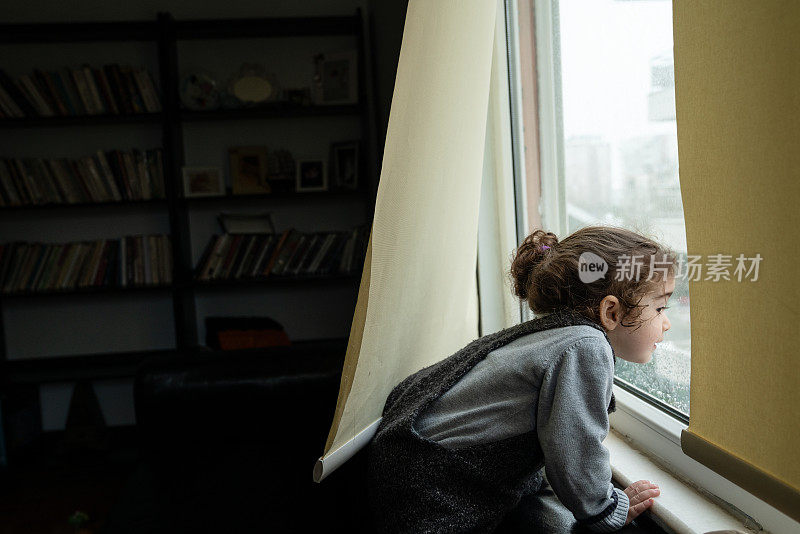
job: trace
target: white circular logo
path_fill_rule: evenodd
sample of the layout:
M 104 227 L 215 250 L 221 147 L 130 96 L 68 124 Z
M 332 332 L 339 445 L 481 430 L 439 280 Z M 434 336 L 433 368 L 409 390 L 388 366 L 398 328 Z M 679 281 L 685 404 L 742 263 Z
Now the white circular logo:
M 602 257 L 590 252 L 584 252 L 579 256 L 578 273 L 579 277 L 582 282 L 588 284 L 604 277 L 608 270 L 608 265 Z

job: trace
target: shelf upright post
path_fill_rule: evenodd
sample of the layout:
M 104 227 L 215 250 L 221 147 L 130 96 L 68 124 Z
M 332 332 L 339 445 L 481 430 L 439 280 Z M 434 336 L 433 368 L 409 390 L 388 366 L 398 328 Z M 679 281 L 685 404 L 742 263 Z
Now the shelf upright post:
M 169 212 L 173 254 L 173 305 L 177 347 L 178 351 L 184 351 L 197 344 L 196 312 L 192 282 L 192 261 L 188 213 L 186 203 L 182 201 L 182 184 L 181 169 L 184 159 L 183 137 L 180 121 L 180 108 L 178 92 L 178 68 L 177 37 L 175 21 L 170 13 L 160 12 L 158 16 L 159 27 L 158 46 L 163 108 L 163 147 L 165 171 L 165 186 Z

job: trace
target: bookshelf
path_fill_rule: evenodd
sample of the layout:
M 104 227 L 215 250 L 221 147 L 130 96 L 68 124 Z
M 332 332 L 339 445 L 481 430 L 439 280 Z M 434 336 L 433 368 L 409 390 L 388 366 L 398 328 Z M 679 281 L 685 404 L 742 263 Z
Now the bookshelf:
M 172 271 L 170 283 L 155 285 L 84 287 L 0 294 L 0 386 L 6 397 L 16 386 L 101 378 L 133 376 L 139 362 L 150 356 L 190 354 L 203 342 L 197 327 L 216 303 L 280 292 L 312 291 L 319 296 L 331 292 L 333 300 L 349 294 L 355 304 L 361 264 L 347 274 L 267 277 L 262 279 L 196 280 L 195 269 L 210 236 L 208 219 L 218 211 L 246 211 L 280 209 L 284 213 L 313 213 L 308 221 L 329 221 L 338 207 L 347 212 L 346 220 L 370 227 L 377 188 L 377 117 L 372 78 L 368 27 L 359 8 L 353 16 L 176 21 L 169 13 L 160 13 L 154 21 L 128 22 L 0 25 L 0 46 L 35 45 L 39 50 L 62 43 L 101 43 L 110 48 L 128 43 L 152 49 L 154 60 L 148 67 L 158 89 L 161 111 L 124 115 L 93 115 L 14 118 L 0 118 L 0 136 L 44 135 L 56 141 L 62 136 L 97 138 L 119 134 L 123 139 L 132 128 L 143 137 L 158 138 L 163 156 L 164 198 L 95 202 L 57 203 L 0 207 L 0 223 L 14 220 L 0 242 L 11 243 L 26 217 L 61 230 L 74 224 L 101 226 L 106 219 L 116 219 L 117 228 L 125 228 L 125 220 L 144 220 L 127 235 L 155 234 L 163 227 L 171 242 Z M 350 40 L 357 51 L 359 102 L 353 105 L 303 105 L 279 102 L 252 108 L 193 111 L 181 108 L 179 86 L 188 56 L 181 48 L 221 41 L 281 39 L 301 48 L 305 39 L 318 44 L 331 37 Z M 346 121 L 329 124 L 328 130 L 341 128 L 360 140 L 360 176 L 358 190 L 232 195 L 229 188 L 222 197 L 183 197 L 182 166 L 191 166 L 208 149 L 197 140 L 234 133 L 243 141 L 233 140 L 230 145 L 244 145 L 261 129 L 268 131 L 273 123 L 287 132 L 287 149 L 292 150 L 292 141 L 304 136 L 311 138 L 319 121 Z M 64 308 L 66 302 L 91 303 L 93 311 L 134 302 L 130 310 L 146 309 L 152 297 L 170 309 L 151 319 L 165 325 L 173 342 L 140 350 L 115 350 L 61 354 L 58 347 L 34 358 L 8 354 L 9 310 L 18 304 L 30 309 Z M 331 338 L 326 332 L 318 336 L 301 335 L 302 341 Z M 102 234 L 94 239 L 122 238 L 122 234 Z M 257 136 L 249 144 L 264 144 Z M 349 230 L 329 227 L 318 231 Z M 84 59 L 77 57 L 68 63 L 79 63 Z M 295 122 L 306 130 L 293 130 Z M 317 232 L 313 226 L 300 231 Z M 227 160 L 217 164 L 226 169 Z M 142 151 L 158 146 L 141 146 Z M 7 152 L 3 158 L 17 157 Z

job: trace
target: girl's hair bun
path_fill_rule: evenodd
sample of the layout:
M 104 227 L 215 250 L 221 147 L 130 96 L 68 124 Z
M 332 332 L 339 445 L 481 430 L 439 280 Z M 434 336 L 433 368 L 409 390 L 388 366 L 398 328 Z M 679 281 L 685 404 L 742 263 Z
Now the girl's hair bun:
M 536 268 L 555 253 L 559 241 L 555 234 L 541 230 L 536 230 L 525 238 L 525 239 L 516 250 L 512 257 L 510 273 L 513 287 L 513 291 L 518 298 L 527 300 L 531 276 Z
M 661 290 L 669 277 L 675 274 L 677 267 L 677 256 L 674 251 L 653 239 L 622 227 L 604 226 L 583 227 L 559 241 L 553 233 L 537 230 L 527 236 L 512 258 L 510 278 L 514 293 L 528 304 L 534 314 L 544 314 L 563 308 L 577 311 L 596 323 L 600 323 L 599 311 L 602 300 L 609 295 L 616 297 L 622 306 L 623 317 L 632 317 L 630 325 L 641 324 L 641 311 L 650 304 L 642 304 L 643 297 L 650 291 Z M 581 278 L 581 256 L 589 251 L 606 263 L 608 268 L 606 275 L 588 282 Z M 636 278 L 617 276 L 632 258 L 639 258 Z M 659 270 L 655 270 L 655 260 Z

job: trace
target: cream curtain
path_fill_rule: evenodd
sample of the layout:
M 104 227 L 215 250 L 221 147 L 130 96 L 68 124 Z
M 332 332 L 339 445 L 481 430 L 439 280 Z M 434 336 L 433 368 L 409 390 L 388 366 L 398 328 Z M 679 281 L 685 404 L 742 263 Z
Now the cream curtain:
M 797 453 L 800 436 L 800 358 L 795 345 L 800 317 L 800 209 L 800 41 L 800 4 L 794 0 L 674 0 L 675 81 L 680 175 L 689 255 L 701 255 L 705 264 L 713 254 L 762 258 L 757 278 L 690 281 L 692 346 L 690 424 L 682 437 L 682 448 L 689 455 L 796 520 L 800 520 L 800 464 Z
M 512 293 L 508 276 L 511 254 L 517 245 L 512 143 L 512 130 L 510 117 L 509 84 L 504 11 L 502 2 L 498 2 L 490 84 L 479 222 L 478 249 L 478 282 L 480 303 L 481 335 L 492 333 L 520 322 L 520 302 Z
M 385 400 L 392 388 L 406 376 L 449 355 L 477 337 L 476 273 L 478 220 L 497 0 L 471 1 L 468 6 L 457 0 L 410 0 L 407 12 L 372 230 L 341 381 L 339 399 L 324 453 L 313 473 L 318 482 L 370 440 L 380 417 Z

